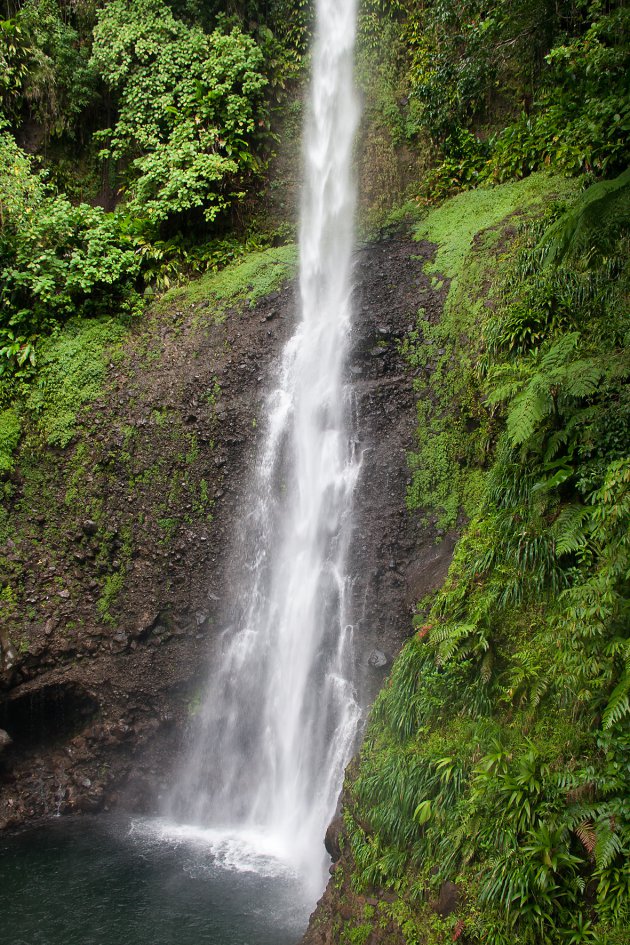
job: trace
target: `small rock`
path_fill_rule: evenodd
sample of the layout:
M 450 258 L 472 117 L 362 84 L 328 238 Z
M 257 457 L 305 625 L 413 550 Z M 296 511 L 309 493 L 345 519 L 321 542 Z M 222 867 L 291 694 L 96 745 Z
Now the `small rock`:
M 70 594 L 69 590 L 65 589 L 60 591 L 59 591 L 57 596 L 65 600 L 69 599 L 70 595 Z
M 0 729 L 0 753 L 10 746 L 12 744 L 12 740 L 8 733 L 4 729 Z
M 83 531 L 86 535 L 91 536 L 95 535 L 98 529 L 97 523 L 89 519 L 84 521 L 82 527 Z
M 386 655 L 382 651 L 377 649 L 373 649 L 370 653 L 367 661 L 369 666 L 376 668 L 381 668 L 387 665 L 388 661 Z

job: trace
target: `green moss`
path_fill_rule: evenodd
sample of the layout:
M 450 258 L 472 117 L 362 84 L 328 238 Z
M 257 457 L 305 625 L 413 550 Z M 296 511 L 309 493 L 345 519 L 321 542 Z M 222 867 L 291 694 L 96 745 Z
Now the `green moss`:
M 16 411 L 10 408 L 0 412 L 0 474 L 8 472 L 13 468 L 14 462 L 14 453 L 19 443 L 21 432 L 21 423 Z
M 439 245 L 437 254 L 431 269 L 451 279 L 456 279 L 462 271 L 464 262 L 472 247 L 475 235 L 488 228 L 495 227 L 509 215 L 517 213 L 521 215 L 528 211 L 539 209 L 551 199 L 561 199 L 575 192 L 577 184 L 573 181 L 540 172 L 523 180 L 485 189 L 470 190 L 448 200 L 439 207 L 430 211 L 414 228 L 414 237 L 418 240 L 426 239 Z
M 295 274 L 297 267 L 297 247 L 292 244 L 249 254 L 218 272 L 209 273 L 183 287 L 177 287 L 166 293 L 157 304 L 158 311 L 176 305 L 183 307 L 191 306 L 202 301 L 216 302 L 219 315 L 230 305 L 255 305 L 260 299 L 278 289 Z
M 117 571 L 107 575 L 103 583 L 101 594 L 97 603 L 97 608 L 104 623 L 112 624 L 116 621 L 111 612 L 111 608 L 115 603 L 124 585 L 124 573 L 121 571 Z
M 177 520 L 171 517 L 159 518 L 157 523 L 162 533 L 162 537 L 159 539 L 159 543 L 163 545 L 168 545 L 172 539 L 177 529 L 178 524 Z
M 120 356 L 116 348 L 126 335 L 126 328 L 113 317 L 95 320 L 72 320 L 61 330 L 41 343 L 38 377 L 26 400 L 26 407 L 36 416 L 39 428 L 50 445 L 66 447 L 76 431 L 78 413 L 83 408 L 103 394 L 108 364 L 111 358 Z

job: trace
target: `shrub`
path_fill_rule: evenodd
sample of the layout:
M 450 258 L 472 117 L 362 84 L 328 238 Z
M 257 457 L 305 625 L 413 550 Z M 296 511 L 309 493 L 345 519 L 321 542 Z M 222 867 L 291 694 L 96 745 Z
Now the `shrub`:
M 261 168 L 254 145 L 268 124 L 262 95 L 267 84 L 261 52 L 253 39 L 235 27 L 229 33 L 216 28 L 210 35 L 175 18 L 162 0 L 115 0 L 101 8 L 94 34 L 93 65 L 118 97 L 119 117 L 113 129 L 101 135 L 110 140 L 101 155 L 130 163 L 126 176 L 130 210 L 159 223 L 192 210 L 201 209 L 206 220 L 211 221 L 237 197 L 239 177 Z

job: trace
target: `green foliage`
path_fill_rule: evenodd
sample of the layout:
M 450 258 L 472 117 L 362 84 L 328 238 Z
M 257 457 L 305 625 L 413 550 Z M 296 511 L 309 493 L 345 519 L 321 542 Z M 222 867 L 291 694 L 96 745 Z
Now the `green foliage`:
M 601 257 L 609 254 L 619 235 L 630 227 L 630 168 L 615 179 L 602 181 L 588 188 L 580 199 L 547 230 L 540 245 L 546 249 L 545 264 L 556 263 L 583 255 L 585 251 L 591 254 L 595 252 Z
M 547 165 L 573 174 L 588 171 L 604 174 L 619 173 L 629 162 L 630 101 L 628 82 L 628 9 L 620 2 L 604 5 L 598 2 L 556 3 L 553 8 L 544 0 L 530 0 L 517 6 L 504 0 L 496 5 L 473 0 L 458 4 L 435 0 L 424 5 L 408 5 L 406 36 L 410 54 L 408 73 L 410 101 L 418 101 L 417 121 L 441 151 L 441 161 L 423 183 L 422 194 L 431 198 L 442 197 L 485 181 L 504 181 L 528 175 Z M 518 103 L 525 105 L 518 116 Z
M 261 51 L 252 39 L 235 27 L 228 33 L 216 28 L 210 35 L 175 18 L 162 0 L 144 0 L 132 3 L 116 0 L 101 8 L 95 30 L 92 64 L 119 99 L 119 116 L 102 156 L 129 161 L 128 188 L 129 208 L 157 223 L 199 207 L 209 222 L 237 196 L 237 178 L 261 168 L 253 144 L 268 124 L 262 97 L 266 84 Z
M 0 411 L 0 474 L 8 473 L 13 467 L 14 461 L 13 454 L 19 442 L 21 433 L 21 423 L 17 414 L 14 409 L 11 408 Z
M 418 423 L 416 445 L 408 458 L 412 479 L 407 498 L 409 509 L 436 510 L 438 528 L 453 527 L 462 509 L 470 517 L 477 511 L 482 494 L 482 476 L 493 419 L 482 404 L 479 372 L 475 360 L 481 340 L 478 325 L 491 300 L 483 296 L 484 286 L 504 268 L 505 244 L 511 245 L 511 217 L 517 208 L 521 214 L 533 214 L 553 195 L 571 193 L 572 185 L 540 173 L 521 182 L 508 184 L 489 190 L 470 191 L 459 195 L 425 215 L 414 229 L 415 238 L 438 242 L 436 258 L 428 268 L 440 276 L 448 276 L 448 292 L 441 321 L 433 325 L 421 309 L 416 327 L 403 342 L 402 349 L 416 377 Z
M 41 176 L 33 173 L 30 161 L 7 132 L 0 133 L 0 184 L 3 194 L 0 200 L 0 263 L 3 269 L 3 281 L 0 290 L 0 373 L 25 369 L 35 364 L 35 343 L 38 336 L 47 334 L 73 316 L 92 317 L 116 311 L 131 313 L 137 308 L 139 299 L 134 287 L 141 261 L 121 218 L 85 204 L 73 206 L 66 198 L 49 193 Z
M 477 513 L 460 542 L 447 580 L 428 613 L 418 613 L 416 633 L 397 661 L 390 681 L 377 700 L 346 818 L 355 864 L 354 887 L 384 886 L 397 891 L 413 911 L 410 922 L 418 941 L 427 927 L 427 904 L 446 878 L 464 886 L 467 901 L 458 918 L 467 941 L 512 945 L 569 942 L 623 942 L 629 919 L 630 786 L 627 724 L 630 713 L 630 486 L 627 340 L 628 224 L 618 212 L 588 215 L 588 209 L 620 188 L 597 184 L 566 208 L 552 208 L 544 225 L 520 232 L 518 253 L 501 264 L 503 289 L 490 316 L 478 307 L 487 348 L 476 352 L 481 413 L 487 412 L 491 461 Z M 479 243 L 464 266 L 447 244 L 441 251 L 464 289 Z M 443 343 L 456 352 L 462 324 L 448 307 Z M 448 205 L 424 227 L 445 234 L 455 208 Z M 461 241 L 472 241 L 464 223 Z
M 45 143 L 53 137 L 76 136 L 81 115 L 92 102 L 96 93 L 95 76 L 89 65 L 89 44 L 84 41 L 81 29 L 82 10 L 80 4 L 70 11 L 66 5 L 53 0 L 26 0 L 11 19 L 0 22 L 0 60 L 4 65 L 2 85 L 2 105 L 4 113 L 18 125 L 26 114 L 41 127 Z
M 113 349 L 125 336 L 125 330 L 120 322 L 112 318 L 102 318 L 91 320 L 74 319 L 41 343 L 37 377 L 31 386 L 26 399 L 26 407 L 37 419 L 38 426 L 49 445 L 66 447 L 76 431 L 77 415 L 82 408 L 94 400 L 102 393 L 108 364 L 113 354 Z
M 28 69 L 27 62 L 28 56 L 27 39 L 20 23 L 16 18 L 0 20 L 0 85 L 2 109 L 6 114 L 11 114 L 13 101 L 19 94 Z
M 26 0 L 17 16 L 17 23 L 28 44 L 26 68 L 21 87 L 21 96 L 32 117 L 42 125 L 45 135 L 58 137 L 64 133 L 75 133 L 82 113 L 92 101 L 95 93 L 95 76 L 89 65 L 89 47 L 80 41 L 79 33 L 57 0 Z

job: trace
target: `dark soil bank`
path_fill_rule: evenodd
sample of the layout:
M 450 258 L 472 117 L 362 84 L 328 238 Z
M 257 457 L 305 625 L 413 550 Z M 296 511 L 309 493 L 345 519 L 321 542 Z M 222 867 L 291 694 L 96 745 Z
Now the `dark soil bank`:
M 0 748 L 0 829 L 62 813 L 99 810 L 123 803 L 136 810 L 151 810 L 168 779 L 194 698 L 204 681 L 224 601 L 231 593 L 230 542 L 261 432 L 264 395 L 278 354 L 296 319 L 294 286 L 289 285 L 244 311 L 231 311 L 219 325 L 206 301 L 178 310 L 157 308 L 127 348 L 124 359 L 111 367 L 107 394 L 84 417 L 83 433 L 65 451 L 46 449 L 22 462 L 13 479 L 12 515 L 15 533 L 0 556 L 24 603 L 11 625 L 3 629 L 0 723 L 13 742 Z M 422 260 L 431 247 L 398 237 L 364 247 L 357 255 L 357 300 L 350 374 L 356 394 L 358 444 L 364 463 L 357 493 L 353 553 L 355 638 L 360 685 L 365 702 L 374 695 L 410 627 L 409 613 L 416 600 L 442 581 L 452 550 L 451 536 L 435 547 L 431 531 L 405 512 L 406 452 L 412 445 L 415 418 L 413 384 L 399 351 L 399 341 L 413 324 L 420 305 L 437 318 L 442 300 L 422 273 Z

